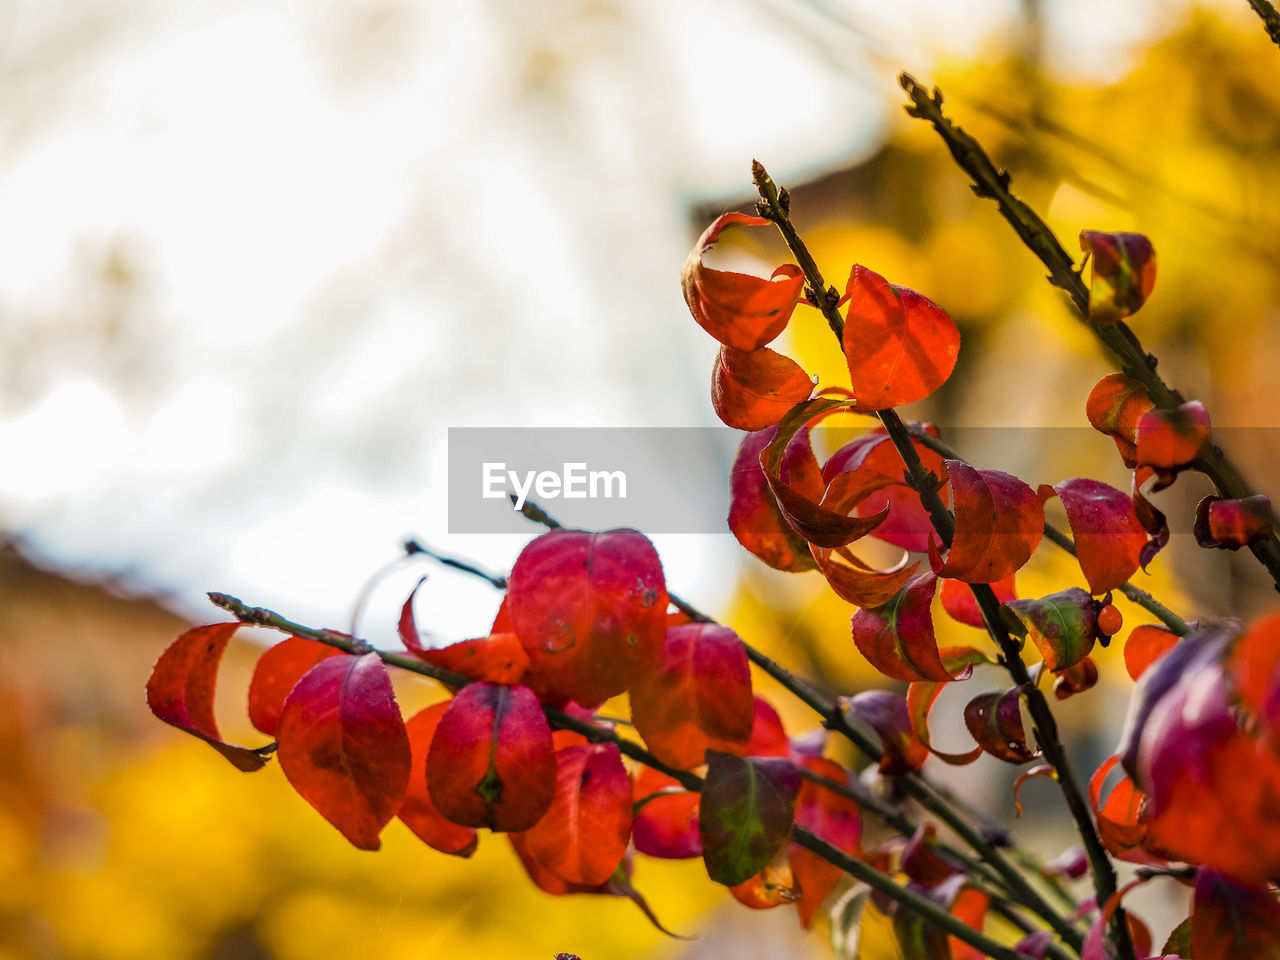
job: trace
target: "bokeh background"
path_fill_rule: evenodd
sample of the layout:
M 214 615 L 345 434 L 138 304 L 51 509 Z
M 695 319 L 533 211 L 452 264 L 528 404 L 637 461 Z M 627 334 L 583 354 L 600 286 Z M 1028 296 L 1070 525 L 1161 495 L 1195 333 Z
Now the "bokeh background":
M 1243 1 L 955 0 L 484 0 L 165 3 L 127 0 L 0 1 L 0 624 L 0 958 L 545 958 L 560 950 L 604 958 L 830 956 L 823 931 L 803 936 L 792 910 L 750 913 L 707 883 L 700 863 L 640 863 L 635 880 L 666 924 L 699 940 L 666 940 L 626 901 L 543 897 L 497 839 L 463 862 L 427 850 L 396 822 L 376 855 L 355 851 L 290 791 L 275 768 L 249 778 L 147 714 L 141 689 L 155 656 L 187 623 L 216 618 L 201 595 L 219 589 L 317 625 L 345 628 L 368 577 L 396 556 L 406 535 L 505 570 L 523 538 L 449 535 L 444 477 L 449 426 L 712 426 L 707 379 L 716 345 L 688 319 L 676 282 L 687 249 L 715 214 L 749 203 L 752 156 L 793 189 L 793 214 L 833 283 L 859 261 L 951 310 L 966 335 L 957 374 L 941 393 L 908 412 L 954 430 L 968 457 L 1039 484 L 1083 473 L 1128 484 L 1108 438 L 1082 430 L 1084 397 L 1108 364 L 989 203 L 975 198 L 932 131 L 901 113 L 900 69 L 943 87 L 951 114 L 984 142 L 1071 249 L 1080 228 L 1142 230 L 1160 253 L 1156 294 L 1134 324 L 1170 382 L 1207 403 L 1216 426 L 1234 429 L 1231 453 L 1259 490 L 1279 495 L 1280 227 L 1280 58 Z M 758 645 L 842 693 L 876 682 L 851 649 L 847 608 L 814 578 L 774 574 L 722 537 L 657 537 L 670 582 Z M 1188 616 L 1256 613 L 1274 602 L 1250 557 L 1198 551 L 1184 531 L 1140 580 Z M 1081 770 L 1109 754 L 1129 686 L 1115 647 L 1100 654 L 1104 686 L 1063 708 Z M 484 633 L 498 600 L 486 586 L 435 572 L 418 605 L 422 624 L 443 641 Z M 242 695 L 260 642 L 246 631 L 229 653 L 219 692 L 223 732 L 250 739 Z M 1031 782 L 1018 836 L 1048 857 L 1070 843 L 1051 787 Z M 390 646 L 397 606 L 425 567 L 397 566 L 367 595 L 360 631 Z M 781 344 L 827 384 L 841 379 L 826 327 L 802 310 Z M 991 763 L 942 774 L 997 818 L 1011 818 L 1010 769 Z M 1068 586 L 1079 572 L 1044 549 L 1024 575 L 1024 596 Z M 1160 501 L 1181 531 L 1203 487 L 1185 477 Z M 730 257 L 778 263 L 781 248 L 751 236 L 726 245 Z M 1142 900 L 1156 928 L 1177 906 L 1167 889 Z M 937 740 L 958 748 L 954 706 L 941 701 Z M 440 694 L 408 682 L 399 688 L 406 713 Z M 809 722 L 779 697 L 794 733 Z

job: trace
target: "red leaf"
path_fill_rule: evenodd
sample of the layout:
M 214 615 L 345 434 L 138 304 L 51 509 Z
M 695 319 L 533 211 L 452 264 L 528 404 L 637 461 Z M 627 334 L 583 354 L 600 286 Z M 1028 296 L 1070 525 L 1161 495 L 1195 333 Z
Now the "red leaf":
M 662 762 L 679 769 L 691 769 L 704 763 L 706 749 L 736 752 L 750 739 L 754 717 L 754 706 L 749 665 L 744 645 L 733 631 L 717 624 L 697 623 L 668 629 L 659 669 L 633 686 L 630 692 L 632 721 L 649 748 Z
M 411 750 L 412 764 L 408 789 L 397 815 L 416 836 L 435 849 L 445 853 L 462 857 L 470 857 L 477 847 L 478 839 L 475 829 L 458 825 L 444 818 L 432 803 L 428 790 L 426 767 L 430 745 L 440 719 L 450 702 L 440 702 L 421 711 L 407 721 L 406 728 Z
M 1270 498 L 1262 494 L 1240 499 L 1224 499 L 1210 494 L 1198 502 L 1193 532 L 1200 547 L 1236 550 L 1270 536 L 1274 527 Z
M 463 826 L 488 827 L 496 831 L 521 831 L 532 827 L 550 808 L 556 788 L 556 763 L 551 732 L 540 704 L 531 690 L 522 686 L 511 687 L 476 682 L 462 689 L 453 699 L 438 724 L 427 758 L 427 782 L 431 800 L 444 817 Z
M 930 823 L 921 825 L 903 848 L 901 858 L 901 870 L 914 882 L 924 887 L 935 887 L 956 873 L 957 869 L 939 857 L 937 853 L 936 825 Z
M 1105 376 L 1093 387 L 1086 403 L 1086 414 L 1092 426 L 1103 433 L 1112 436 L 1126 465 L 1131 468 L 1136 466 L 1137 455 L 1136 446 L 1138 424 L 1143 415 L 1154 406 L 1144 386 L 1138 381 L 1118 373 Z
M 929 755 L 928 748 L 915 736 L 906 699 L 895 693 L 883 690 L 868 690 L 851 697 L 841 697 L 838 702 L 841 710 L 847 714 L 851 713 L 873 728 L 880 739 L 884 752 L 879 762 L 879 773 L 886 775 L 899 775 L 920 769 Z
M 1201 402 L 1193 401 L 1172 409 L 1153 408 L 1144 413 L 1138 423 L 1136 447 L 1136 461 L 1138 466 L 1149 466 L 1164 474 L 1173 474 L 1195 461 L 1208 444 L 1211 430 L 1208 414 Z M 1163 478 L 1154 489 L 1160 489 L 1172 482 L 1171 478 Z
M 400 808 L 407 792 L 412 763 L 410 745 L 385 665 L 375 652 L 356 657 L 331 658 L 320 661 L 297 682 L 283 705 L 278 728 L 280 766 L 293 788 L 356 847 L 371 850 L 379 848 L 378 834 Z
M 1014 687 L 1006 691 L 985 693 L 973 698 L 965 708 L 964 721 L 969 732 L 987 753 L 1007 762 L 1020 764 L 1039 756 L 1041 750 L 1029 747 L 1021 717 L 1022 687 Z
M 1023 810 L 1020 800 L 1020 791 L 1025 782 L 1031 779 L 1043 777 L 1056 780 L 1057 778 L 1056 772 L 1050 764 L 1040 764 L 1026 771 L 1016 778 L 1013 789 L 1013 793 L 1017 817 L 1022 817 Z
M 608 893 L 599 885 L 591 886 L 579 884 L 573 884 L 563 880 L 540 865 L 529 851 L 525 832 L 509 832 L 507 837 L 531 880 L 542 891 L 554 896 L 558 896 L 574 893 Z
M 850 516 L 849 512 L 863 496 L 886 485 L 888 481 L 880 476 L 860 477 L 855 473 L 841 473 L 823 490 L 820 503 L 814 499 L 815 490 L 805 489 L 782 479 L 782 464 L 791 442 L 811 421 L 849 407 L 848 400 L 818 397 L 796 406 L 778 423 L 777 432 L 761 452 L 760 463 L 781 514 L 794 531 L 811 544 L 824 548 L 840 547 L 864 536 L 884 519 L 885 514 L 864 517 Z
M 250 719 L 256 729 L 269 736 L 275 735 L 284 701 L 298 680 L 317 663 L 330 657 L 343 654 L 336 648 L 303 637 L 288 637 L 265 652 L 257 662 L 248 692 L 248 709 Z
M 915 578 L 890 601 L 879 607 L 861 609 L 854 614 L 851 623 L 853 639 L 859 650 L 875 669 L 889 678 L 907 681 L 933 680 L 947 681 L 953 678 L 942 663 L 934 634 L 930 607 L 938 579 L 932 574 L 926 573 Z
M 776 709 L 760 696 L 755 696 L 753 724 L 750 738 L 745 748 L 733 751 L 745 756 L 771 757 L 787 757 L 791 755 L 791 744 Z
M 1043 511 L 1036 493 L 1024 482 L 1009 474 L 992 470 L 977 470 L 962 461 L 946 460 L 945 464 L 949 474 L 955 511 L 955 533 L 948 558 L 943 565 L 931 540 L 930 559 L 938 576 L 958 579 L 971 583 L 993 583 L 1009 576 L 1025 564 L 1039 543 L 1044 527 Z
M 683 790 L 676 780 L 650 767 L 643 767 L 635 782 L 632 795 L 636 808 L 632 828 L 634 845 L 639 852 L 659 858 L 676 859 L 700 856 L 702 851 L 698 828 L 700 794 Z M 661 791 L 672 790 L 668 795 Z
M 1092 273 L 1089 303 L 1089 314 L 1094 323 L 1105 325 L 1121 321 L 1142 307 L 1154 287 L 1156 268 L 1155 252 L 1147 236 L 1135 233 L 1109 233 L 1087 230 L 1080 233 L 1081 249 L 1092 256 Z
M 730 498 L 729 527 L 741 545 L 771 567 L 788 572 L 801 572 L 814 569 L 815 565 L 806 542 L 783 518 L 760 463 L 761 453 L 777 433 L 775 426 L 744 436 L 730 473 Z M 794 437 L 785 449 L 780 465 L 780 478 L 784 484 L 809 493 L 814 500 L 820 499 L 824 488 L 819 465 L 805 434 Z
M 1124 658 L 1126 669 L 1133 680 L 1137 681 L 1152 663 L 1175 646 L 1179 637 L 1163 626 L 1153 625 L 1139 625 L 1132 630 L 1124 646 Z
M 808 780 L 803 780 L 796 804 L 795 822 L 854 858 L 860 855 L 861 822 L 859 806 L 851 798 Z M 796 904 L 803 927 L 810 927 L 817 912 L 831 891 L 844 875 L 842 870 L 807 849 L 793 843 L 789 847 L 791 867 L 802 895 Z M 820 757 L 803 760 L 803 766 L 814 773 L 841 784 L 849 783 L 849 773 L 837 763 Z
M 848 602 L 864 608 L 882 606 L 890 602 L 912 578 L 919 566 L 919 561 L 903 564 L 889 570 L 878 570 L 864 563 L 846 548 L 829 549 L 811 546 L 810 551 L 819 571 L 824 575 L 835 594 Z
M 1138 569 L 1142 550 L 1147 541 L 1146 532 L 1136 516 L 1132 498 L 1122 491 L 1100 481 L 1083 478 L 1073 478 L 1054 485 L 1041 485 L 1038 492 L 1041 502 L 1056 494 L 1063 503 L 1075 542 L 1078 559 L 1093 594 L 1102 594 L 1123 584 Z
M 764 347 L 749 352 L 722 345 L 717 356 L 712 378 L 712 403 L 717 414 L 725 424 L 736 429 L 751 431 L 759 430 L 777 423 L 792 406 L 809 398 L 815 385 L 799 365 L 789 358 Z
M 540 865 L 567 882 L 592 886 L 604 883 L 614 872 L 625 856 L 631 833 L 632 819 L 631 784 L 616 744 L 592 744 L 566 747 L 556 755 L 557 769 L 554 799 L 545 815 L 525 832 L 526 849 Z
M 473 680 L 502 684 L 517 684 L 523 679 L 529 665 L 529 657 L 508 623 L 506 631 L 494 630 L 488 637 L 457 642 L 442 648 L 430 648 L 422 645 L 416 624 L 413 606 L 416 594 L 427 578 L 422 578 L 403 604 L 398 624 L 399 636 L 406 648 L 420 659 L 442 669 L 461 674 Z M 500 621 L 505 620 L 506 603 L 505 598 L 497 616 Z
M 943 608 L 948 615 L 959 622 L 981 629 L 986 629 L 980 609 L 969 585 L 961 580 L 942 580 L 940 595 Z M 1015 574 L 994 582 L 990 585 L 998 601 L 1004 603 L 1016 599 Z
M 846 289 L 849 306 L 843 336 L 843 345 L 859 412 L 875 412 L 922 399 L 938 388 L 949 377 L 958 356 L 961 335 L 953 322 L 939 306 L 914 291 L 887 283 L 881 276 L 859 265 L 853 268 Z
M 1111 919 L 1126 893 L 1145 881 L 1140 878 L 1130 882 L 1121 888 L 1108 899 L 1091 926 L 1086 936 L 1080 956 L 1082 960 L 1110 960 L 1104 940 Z M 1131 920 L 1129 926 L 1132 935 L 1134 926 Z
M 1273 893 L 1266 885 L 1252 886 L 1241 885 L 1228 876 L 1202 866 L 1196 873 L 1190 930 L 1192 954 L 1197 960 L 1271 960 L 1280 955 L 1280 908 Z
M 1075 664 L 1060 670 L 1053 671 L 1055 677 L 1053 692 L 1056 699 L 1064 700 L 1093 688 L 1098 683 L 1099 673 L 1097 666 L 1091 658 L 1087 656 Z
M 855 472 L 865 476 L 878 475 L 891 484 L 868 494 L 857 504 L 854 512 L 857 516 L 872 517 L 888 507 L 888 515 L 869 535 L 906 550 L 926 552 L 933 526 L 917 492 L 904 482 L 907 469 L 896 447 L 882 427 L 856 438 L 836 452 L 822 467 L 823 479 L 829 483 L 841 472 Z M 943 460 L 937 453 L 913 439 L 912 444 L 925 469 L 936 477 L 944 476 Z M 922 425 L 925 431 L 936 437 L 937 429 L 931 425 Z
M 1232 649 L 1228 667 L 1233 690 L 1246 710 L 1266 727 L 1270 736 L 1275 739 L 1280 720 L 1280 614 L 1271 614 L 1254 621 L 1237 641 Z
M 509 577 L 508 600 L 514 628 L 530 658 L 529 683 L 545 702 L 555 705 L 571 700 L 590 708 L 623 691 L 658 667 L 665 633 L 668 597 L 660 561 L 649 539 L 632 530 L 619 530 L 597 533 L 557 530 L 534 539 L 520 554 Z
M 946 763 L 953 765 L 966 765 L 976 760 L 982 753 L 981 745 L 964 754 L 952 754 L 939 751 L 932 746 L 928 728 L 928 714 L 946 682 L 928 681 L 918 681 L 910 683 L 906 697 L 913 732 L 920 743 Z M 943 665 L 955 681 L 967 679 L 976 664 L 991 662 L 988 656 L 975 648 L 957 646 L 941 648 L 940 653 Z
M 768 279 L 732 272 L 714 270 L 703 265 L 702 256 L 717 240 L 721 231 L 734 225 L 763 226 L 769 223 L 766 219 L 735 213 L 726 213 L 709 226 L 692 249 L 683 268 L 681 280 L 684 297 L 693 317 L 705 330 L 722 343 L 740 350 L 755 350 L 774 340 L 786 326 L 805 286 L 801 269 L 791 264 L 780 265 Z
M 195 627 L 179 636 L 161 655 L 154 666 L 147 685 L 147 704 L 158 718 L 208 743 L 240 770 L 247 772 L 261 769 L 267 758 L 251 749 L 222 742 L 213 712 L 217 670 L 228 642 L 240 625 L 237 621 Z
M 1105 847 L 1116 857 L 1133 862 L 1146 863 L 1153 862 L 1152 858 L 1138 849 L 1146 840 L 1148 829 L 1142 817 L 1143 794 L 1126 774 L 1108 794 L 1105 805 L 1101 805 L 1102 789 L 1105 781 L 1120 759 L 1118 755 L 1110 758 L 1101 765 L 1090 780 L 1090 802 L 1097 824 L 1099 837 Z

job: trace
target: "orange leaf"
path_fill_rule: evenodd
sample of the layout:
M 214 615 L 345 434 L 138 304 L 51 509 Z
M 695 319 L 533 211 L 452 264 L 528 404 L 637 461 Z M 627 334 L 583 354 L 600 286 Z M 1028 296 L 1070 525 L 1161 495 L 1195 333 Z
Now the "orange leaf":
M 739 273 L 715 270 L 702 265 L 702 256 L 717 240 L 721 231 L 734 225 L 763 226 L 769 224 L 767 220 L 738 213 L 726 213 L 709 226 L 692 249 L 682 271 L 681 283 L 686 302 L 694 319 L 718 341 L 740 350 L 755 350 L 774 340 L 786 326 L 802 292 L 804 280 L 801 270 L 793 264 L 780 265 L 768 279 Z
M 1179 637 L 1161 625 L 1139 625 L 1131 631 L 1124 647 L 1124 658 L 1126 669 L 1133 680 L 1137 681 L 1152 663 L 1175 646 Z
M 972 583 L 993 583 L 1011 575 L 1029 559 L 1042 537 L 1044 522 L 1043 510 L 1035 492 L 1017 477 L 996 470 L 977 470 L 962 461 L 946 460 L 955 508 L 955 533 L 947 560 L 943 564 L 931 539 L 930 558 L 935 574 Z
M 1086 403 L 1086 414 L 1092 426 L 1103 433 L 1112 436 L 1126 465 L 1131 468 L 1136 466 L 1136 445 L 1138 424 L 1142 416 L 1154 406 L 1144 386 L 1138 381 L 1116 372 L 1103 377 L 1092 389 Z
M 767 348 L 745 351 L 722 345 L 717 356 L 712 378 L 712 403 L 717 414 L 727 426 L 748 431 L 759 430 L 777 423 L 792 406 L 807 399 L 812 392 L 814 384 L 799 365 L 790 359 Z
M 956 364 L 961 337 L 953 321 L 939 306 L 914 291 L 888 283 L 883 277 L 859 265 L 854 267 L 846 287 L 849 308 L 843 334 L 843 346 L 856 399 L 856 412 L 875 412 L 925 398 L 945 382 Z

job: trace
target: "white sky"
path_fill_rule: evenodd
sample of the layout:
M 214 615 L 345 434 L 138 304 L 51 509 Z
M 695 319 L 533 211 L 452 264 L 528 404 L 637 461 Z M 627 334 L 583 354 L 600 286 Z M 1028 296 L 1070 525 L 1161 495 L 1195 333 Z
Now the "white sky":
M 340 627 L 359 585 L 408 535 L 504 569 L 519 547 L 512 537 L 448 537 L 444 501 L 446 428 L 467 425 L 710 426 L 707 374 L 715 347 L 686 314 L 676 282 L 691 236 L 688 204 L 744 194 L 750 157 L 760 156 L 780 180 L 844 162 L 871 148 L 889 112 L 899 109 L 893 76 L 904 67 L 925 76 L 937 58 L 979 61 L 1017 23 L 1019 0 L 875 2 L 871 0 L 617 0 L 489 0 L 164 3 L 160 2 L 0 2 L 0 410 L 0 524 L 53 563 L 138 577 L 198 612 L 203 590 L 231 591 L 305 621 Z M 1049 62 L 1059 70 L 1112 81 L 1161 13 L 1169 30 L 1186 3 L 1049 1 Z M 674 587 L 713 608 L 730 590 L 741 551 L 727 538 L 659 538 Z M 424 596 L 422 622 L 446 636 L 483 633 L 493 598 L 449 583 Z M 395 578 L 376 594 L 368 631 L 386 641 L 394 610 L 418 571 Z

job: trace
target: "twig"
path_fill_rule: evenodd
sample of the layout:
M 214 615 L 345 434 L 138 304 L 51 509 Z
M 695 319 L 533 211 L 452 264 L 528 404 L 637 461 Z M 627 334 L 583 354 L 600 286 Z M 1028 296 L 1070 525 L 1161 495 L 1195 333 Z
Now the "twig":
M 423 555 L 447 567 L 467 573 L 486 581 L 498 590 L 505 590 L 507 586 L 507 577 L 488 573 L 474 564 L 454 557 L 442 554 L 423 545 L 415 539 L 409 537 L 403 545 L 406 556 Z
M 932 94 L 907 73 L 898 78 L 911 103 L 906 107 L 908 115 L 930 122 L 946 144 L 957 164 L 971 177 L 974 194 L 995 201 L 1001 213 L 1026 245 L 1049 270 L 1049 282 L 1065 291 L 1083 320 L 1117 359 L 1122 373 L 1142 383 L 1153 402 L 1161 408 L 1173 408 L 1185 402 L 1180 393 L 1167 385 L 1156 371 L 1156 358 L 1148 352 L 1125 322 L 1106 325 L 1092 324 L 1089 318 L 1089 292 L 1074 261 L 1042 219 L 1010 192 L 1010 174 L 998 170 L 978 141 L 942 114 L 943 95 L 936 88 Z M 1210 443 L 1195 464 L 1213 483 L 1219 495 L 1227 499 L 1244 499 L 1254 493 L 1218 445 Z M 1280 592 L 1280 542 L 1274 522 L 1267 536 L 1249 545 L 1252 552 L 1269 572 Z
M 1171 631 L 1180 636 L 1190 633 L 1191 627 L 1179 616 L 1146 591 L 1128 581 L 1116 588 L 1127 598 L 1146 609 L 1164 623 Z M 912 439 L 946 458 L 960 460 L 964 459 L 955 449 L 921 429 L 913 429 L 909 427 Z M 1077 556 L 1076 545 L 1070 536 L 1053 525 L 1046 522 L 1044 529 L 1044 537 L 1073 556 Z
M 791 835 L 797 843 L 894 900 L 921 914 L 927 920 L 996 960 L 1021 960 L 1015 952 L 973 929 L 936 903 L 908 888 L 900 885 L 890 877 L 851 857 L 806 829 L 795 825 Z M 268 627 L 292 635 L 314 640 L 355 655 L 374 653 L 386 663 L 460 688 L 472 682 L 469 678 L 436 667 L 414 658 L 375 649 L 361 640 L 330 631 L 311 628 L 296 623 L 266 608 L 250 606 L 227 594 L 209 593 L 210 600 L 245 624 Z M 613 743 L 625 755 L 670 777 L 691 791 L 700 793 L 704 780 L 695 774 L 666 765 L 639 744 L 621 737 L 612 731 L 552 708 L 543 708 L 551 726 L 579 733 L 596 743 Z
M 1023 687 L 1038 742 L 1054 770 L 1091 865 L 1098 902 L 1105 904 L 1116 889 L 1115 871 L 1094 827 L 1087 802 L 1074 774 L 1059 735 L 1053 714 L 1041 691 L 1033 684 L 1021 656 L 1019 643 L 1011 637 L 1000 614 L 1000 603 L 988 584 L 969 585 L 981 612 L 986 628 L 1002 653 L 1000 658 L 1015 685 Z M 916 490 L 944 546 L 950 546 L 954 533 L 954 520 L 919 457 L 906 428 L 894 409 L 879 411 L 878 415 L 907 468 L 908 482 Z M 779 192 L 763 166 L 753 161 L 753 178 L 761 197 L 756 210 L 779 226 L 798 263 L 813 263 L 791 223 L 787 211 L 780 202 Z M 1124 959 L 1134 957 L 1124 917 L 1112 932 Z M 833 331 L 841 328 L 836 302 L 827 300 L 819 306 Z M 804 273 L 811 289 L 825 289 L 826 283 L 814 265 Z
M 1280 46 L 1280 12 L 1267 0 L 1247 0 L 1250 6 L 1262 21 L 1268 36 L 1275 45 Z

